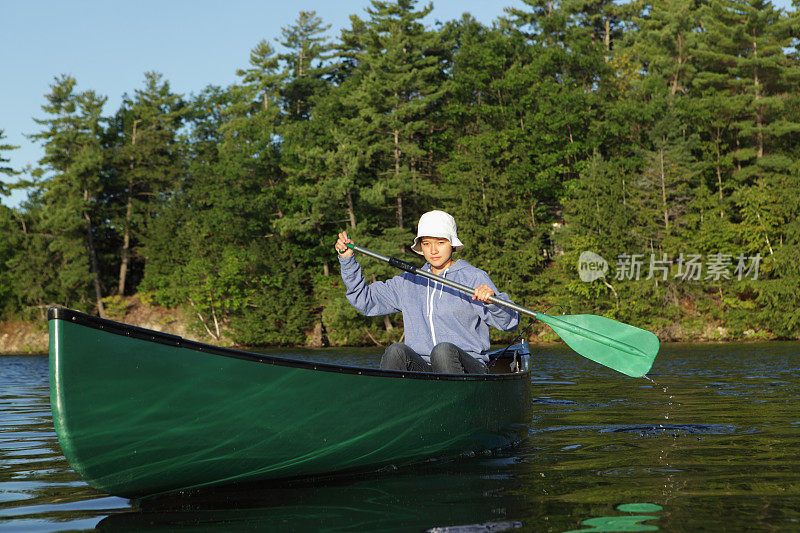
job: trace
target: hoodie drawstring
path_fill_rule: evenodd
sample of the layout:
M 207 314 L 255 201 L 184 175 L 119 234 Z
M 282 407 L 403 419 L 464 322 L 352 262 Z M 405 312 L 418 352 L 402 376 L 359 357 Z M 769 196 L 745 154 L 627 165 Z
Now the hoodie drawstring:
M 436 290 L 436 284 L 440 285 L 439 294 L 439 300 L 441 299 L 443 292 L 444 285 L 434 281 L 433 291 L 431 293 L 431 280 L 427 278 L 426 297 L 427 314 L 432 338 L 433 346 L 437 346 L 436 335 L 434 327 L 433 315 L 434 301 Z M 447 271 L 443 271 L 441 275 L 445 277 Z

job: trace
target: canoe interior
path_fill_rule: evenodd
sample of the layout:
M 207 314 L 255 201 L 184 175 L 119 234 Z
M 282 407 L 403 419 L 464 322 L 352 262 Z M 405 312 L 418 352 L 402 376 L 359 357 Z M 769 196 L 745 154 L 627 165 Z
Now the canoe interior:
M 530 375 L 527 367 L 520 373 L 460 376 L 402 372 L 291 360 L 210 346 L 57 308 L 49 312 L 51 396 L 54 424 L 66 458 L 87 483 L 105 492 L 121 496 L 136 497 L 235 481 L 291 478 L 375 469 L 388 464 L 399 465 L 466 452 L 507 446 L 526 435 L 530 404 Z M 513 359 L 505 358 L 497 363 L 500 370 Z

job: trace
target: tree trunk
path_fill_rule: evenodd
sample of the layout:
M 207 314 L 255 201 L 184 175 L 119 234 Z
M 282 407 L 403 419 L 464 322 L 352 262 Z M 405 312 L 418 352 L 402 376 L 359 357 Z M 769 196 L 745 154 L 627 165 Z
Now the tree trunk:
M 100 281 L 99 269 L 96 252 L 93 240 L 93 236 L 91 219 L 88 213 L 84 211 L 84 217 L 86 221 L 86 227 L 87 243 L 89 251 L 93 280 L 97 302 L 98 311 L 100 318 L 105 317 L 102 289 Z M 88 197 L 88 191 L 85 191 L 84 197 Z
M 399 144 L 399 130 L 394 130 L 393 134 L 394 138 L 394 146 L 395 180 L 399 187 L 400 181 L 400 164 L 401 152 Z M 403 202 L 402 193 L 398 191 L 396 206 L 397 206 L 397 221 L 398 227 L 402 229 L 404 227 L 403 222 Z
M 321 321 L 317 321 L 314 326 L 313 331 L 309 338 L 308 345 L 315 348 L 320 348 L 324 346 L 324 330 L 323 325 Z
M 130 226 L 132 215 L 131 186 L 129 185 L 128 195 L 126 209 L 126 223 L 123 238 L 123 245 L 121 255 L 121 261 L 118 288 L 118 295 L 124 297 L 127 272 L 130 258 Z
M 623 206 L 627 207 L 626 186 L 626 181 L 624 177 L 623 176 L 621 182 L 622 186 L 622 192 Z
M 664 151 L 663 147 L 659 150 L 660 160 L 660 166 L 661 188 L 662 197 L 663 215 L 664 220 L 666 229 L 669 229 L 669 220 L 667 206 L 666 191 L 665 182 L 664 155 Z
M 670 96 L 674 96 L 678 89 L 678 83 L 681 69 L 683 61 L 682 52 L 682 37 L 679 33 L 677 37 L 678 45 L 678 49 L 677 66 L 672 80 L 672 84 L 670 92 Z
M 356 229 L 356 222 L 354 206 L 351 193 L 349 189 L 346 193 L 347 206 L 347 210 L 350 222 L 351 229 Z
M 219 338 L 209 327 L 205 319 L 199 311 L 191 298 L 188 298 L 189 303 L 195 311 L 196 315 L 200 321 L 206 331 L 210 337 L 214 338 L 215 340 L 219 340 Z M 218 327 L 217 330 L 218 333 Z
M 220 327 L 219 322 L 216 315 L 215 310 L 213 306 L 211 306 L 212 317 L 213 317 L 216 334 L 216 338 L 219 339 L 221 335 L 220 334 Z
M 399 229 L 403 229 L 404 225 L 403 224 L 403 198 L 401 194 L 398 194 L 396 203 L 397 209 L 397 222 Z
M 774 253 L 769 237 L 767 228 L 766 228 L 761 219 L 760 214 L 757 210 L 756 215 L 759 222 L 764 232 L 766 243 L 768 247 L 770 254 L 770 255 L 774 255 Z
M 126 215 L 121 256 L 120 274 L 118 284 L 118 294 L 124 297 L 127 272 L 130 259 L 130 241 L 132 214 L 133 181 L 131 176 L 128 181 L 126 208 Z M 137 125 L 141 120 L 137 119 L 133 122 L 131 146 L 135 146 L 136 142 L 136 129 Z M 132 173 L 135 168 L 135 158 L 131 156 L 130 169 Z
M 756 120 L 757 138 L 757 158 L 762 158 L 764 155 L 764 141 L 762 113 L 757 106 L 755 116 Z
M 300 78 L 305 77 L 304 65 L 305 57 L 305 41 L 298 51 L 298 72 L 297 77 Z
M 736 151 L 738 152 L 741 148 L 740 140 L 738 134 L 735 135 Z M 736 158 L 736 162 L 737 166 L 737 172 L 741 172 L 742 168 L 741 159 Z
M 723 197 L 722 182 L 722 178 L 720 156 L 719 139 L 718 135 L 716 142 L 716 170 L 718 185 L 718 193 L 720 212 L 720 218 L 724 218 Z
M 763 126 L 763 115 L 759 107 L 758 102 L 760 99 L 760 92 L 761 86 L 758 73 L 758 69 L 755 65 L 753 68 L 755 92 L 754 97 L 755 107 L 754 105 L 757 133 L 756 132 L 757 142 L 757 157 L 760 158 L 764 156 L 764 137 L 762 128 Z M 754 58 L 758 58 L 757 43 L 753 41 Z
M 488 205 L 486 191 L 485 177 L 484 172 L 480 172 L 480 180 L 482 200 L 482 206 L 484 214 L 488 214 Z

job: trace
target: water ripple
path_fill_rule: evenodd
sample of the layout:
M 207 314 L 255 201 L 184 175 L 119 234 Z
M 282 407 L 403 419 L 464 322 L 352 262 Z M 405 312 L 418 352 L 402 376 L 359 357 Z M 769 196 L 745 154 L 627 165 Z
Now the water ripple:
M 352 531 L 499 531 L 503 528 L 563 531 L 635 520 L 621 513 L 651 513 L 650 509 L 632 507 L 625 502 L 651 502 L 662 507 L 651 526 L 680 524 L 685 531 L 715 531 L 722 525 L 731 530 L 797 530 L 800 495 L 800 343 L 664 345 L 650 376 L 653 382 L 623 377 L 558 346 L 540 348 L 533 363 L 530 437 L 513 450 L 424 464 L 412 469 L 388 469 L 372 476 L 326 482 L 229 486 L 148 500 L 130 501 L 102 494 L 87 486 L 69 466 L 62 454 L 50 419 L 47 357 L 0 357 L 0 531 L 102 530 L 161 531 L 188 528 L 229 531 L 258 529 Z M 276 350 L 276 354 L 375 367 L 380 349 L 332 350 L 321 351 Z

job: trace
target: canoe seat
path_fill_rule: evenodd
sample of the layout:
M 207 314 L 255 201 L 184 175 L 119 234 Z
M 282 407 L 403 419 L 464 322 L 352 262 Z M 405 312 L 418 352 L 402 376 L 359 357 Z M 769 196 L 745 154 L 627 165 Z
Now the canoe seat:
M 488 372 L 491 374 L 501 374 L 514 373 L 522 371 L 527 371 L 530 365 L 530 352 L 528 343 L 525 341 L 512 345 L 507 348 L 493 351 L 487 354 L 492 362 Z

